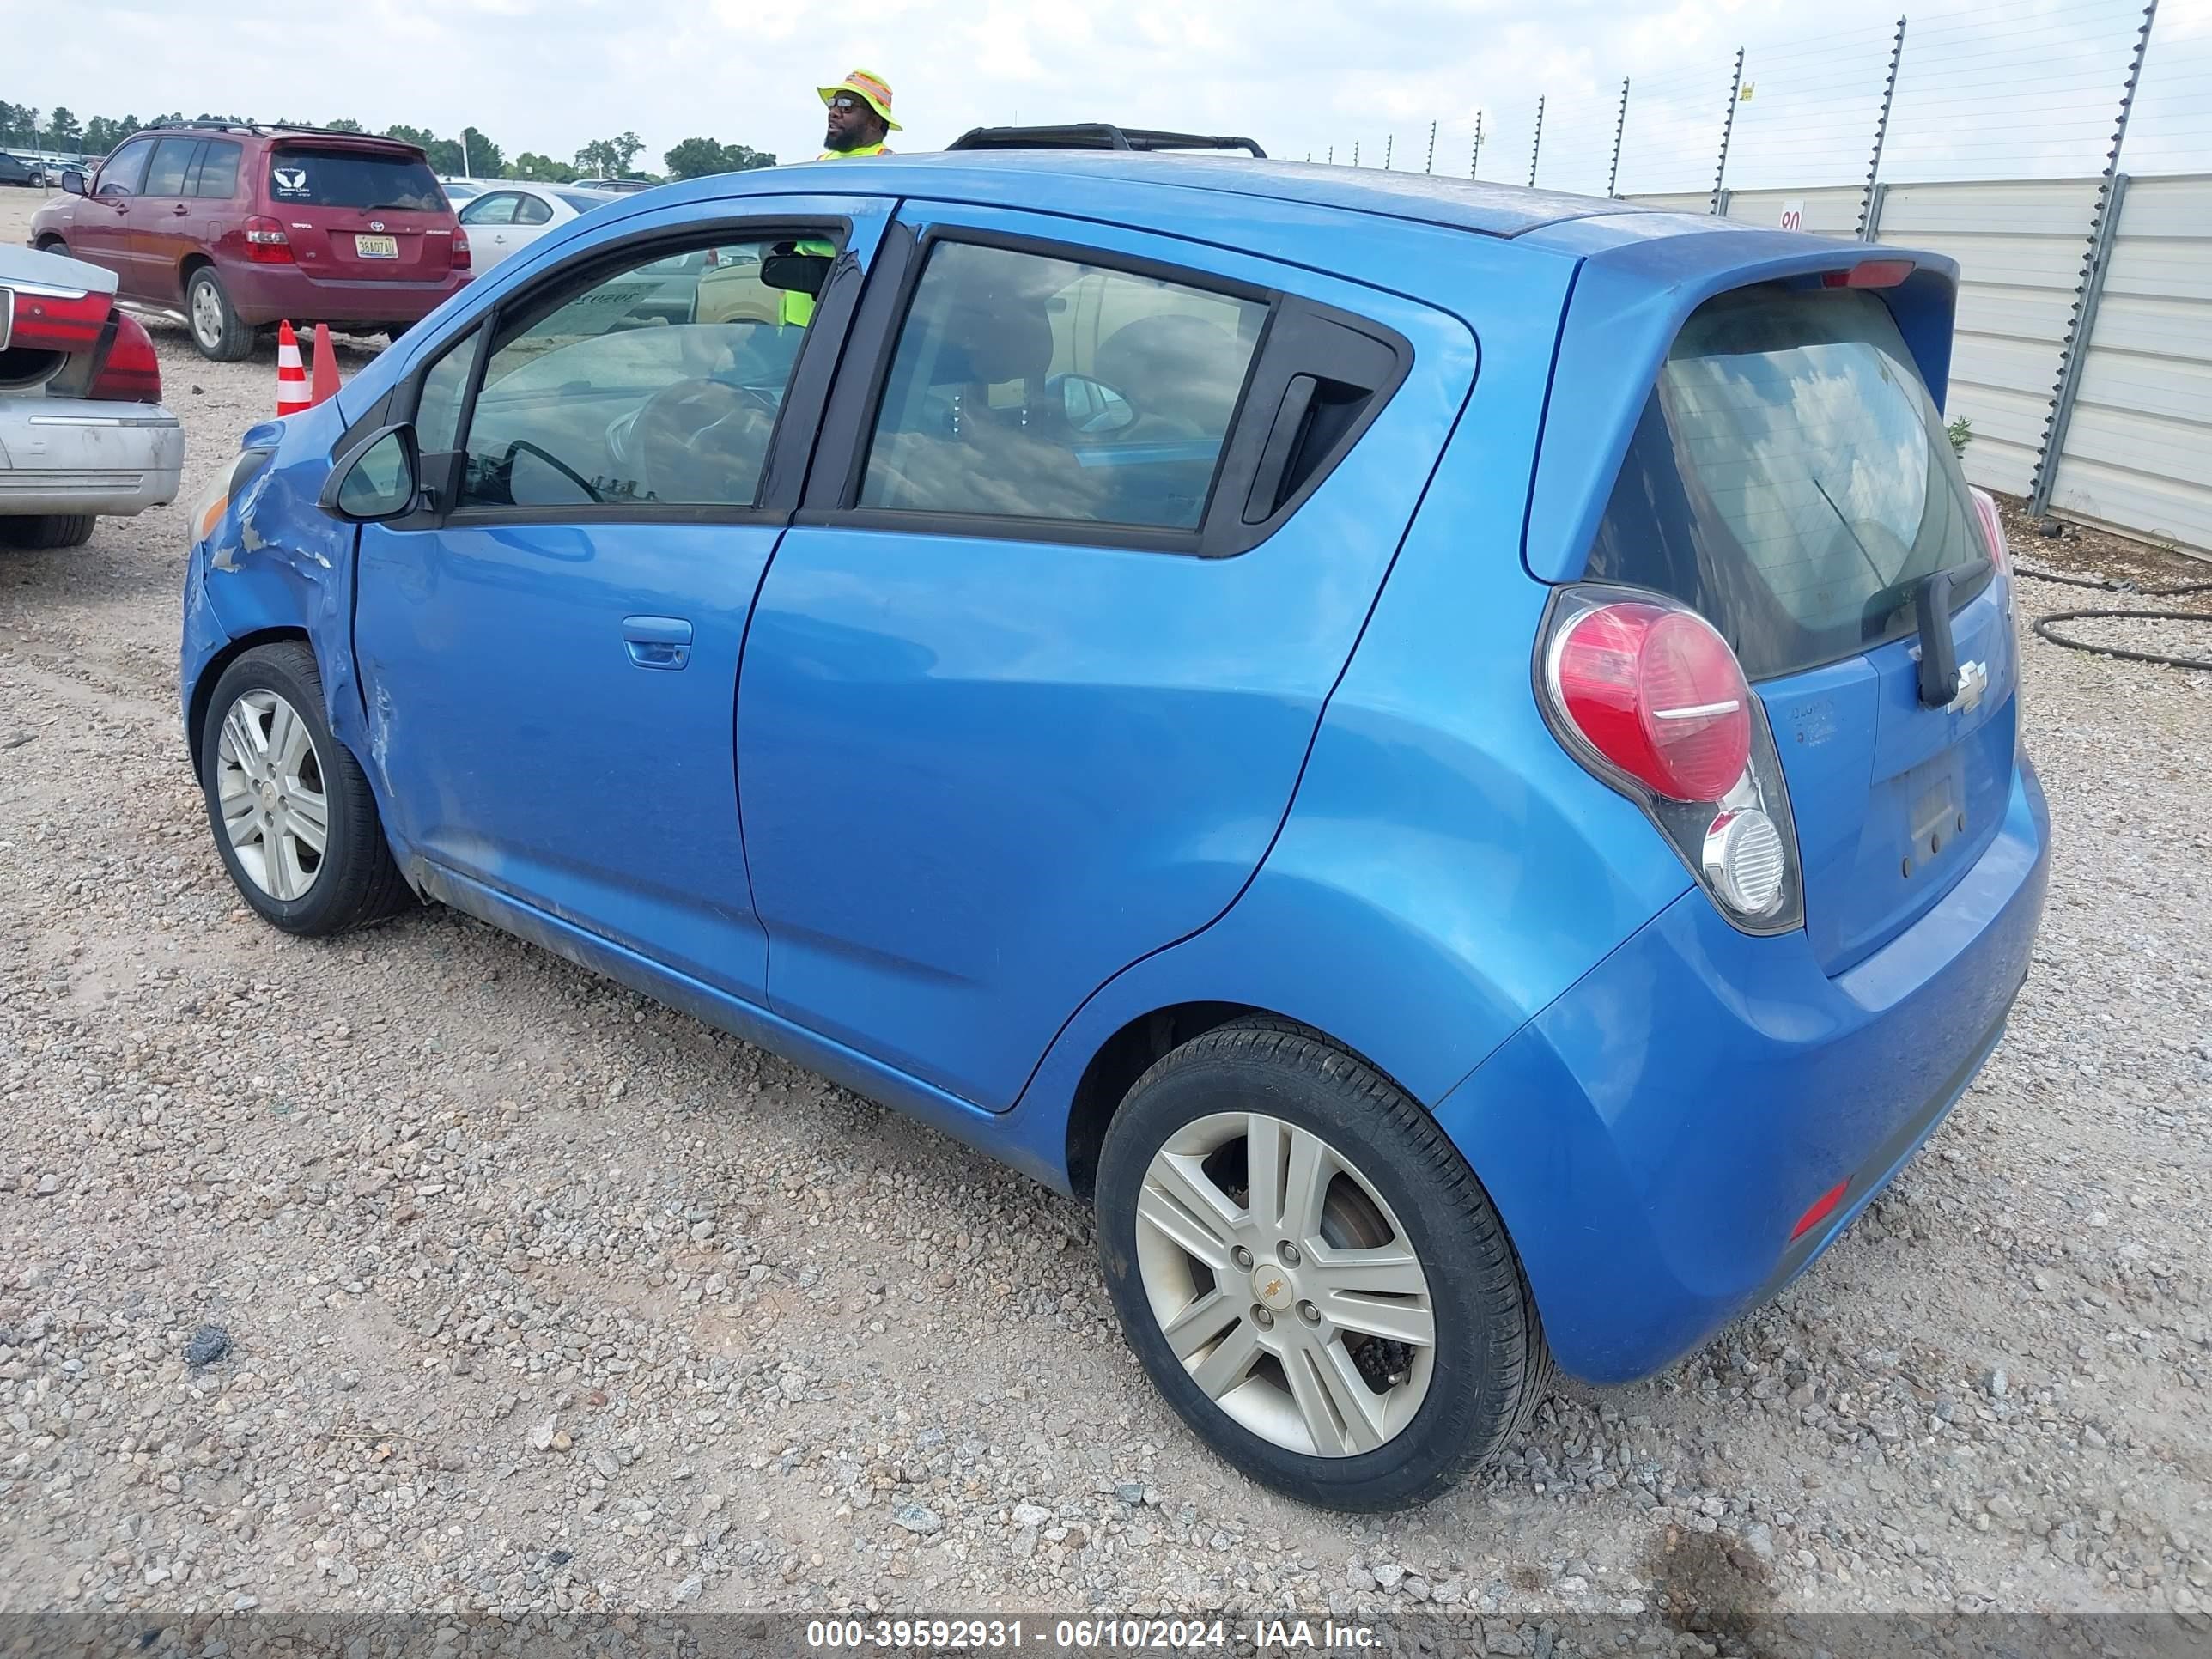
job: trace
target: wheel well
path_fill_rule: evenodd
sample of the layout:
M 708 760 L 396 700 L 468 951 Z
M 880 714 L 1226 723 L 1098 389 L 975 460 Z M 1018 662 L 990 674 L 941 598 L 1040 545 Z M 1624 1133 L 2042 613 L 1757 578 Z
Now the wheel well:
M 51 252 L 56 249 L 65 249 L 67 246 L 64 238 L 58 234 L 48 233 L 40 237 L 36 246 L 39 251 Z
M 312 645 L 307 630 L 295 627 L 276 627 L 244 635 L 226 644 L 210 659 L 193 684 L 186 726 L 188 744 L 195 777 L 199 775 L 202 761 L 202 734 L 205 714 L 221 675 L 234 660 L 252 648 L 282 640 L 295 639 Z
M 179 268 L 179 295 L 180 300 L 188 296 L 190 284 L 195 273 L 201 269 L 213 267 L 215 261 L 204 253 L 197 252 L 185 256 Z

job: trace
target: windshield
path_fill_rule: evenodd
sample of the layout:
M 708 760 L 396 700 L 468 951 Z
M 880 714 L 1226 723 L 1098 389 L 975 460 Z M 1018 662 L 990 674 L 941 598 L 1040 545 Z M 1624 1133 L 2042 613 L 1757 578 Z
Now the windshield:
M 1867 291 L 1796 291 L 1765 287 L 1724 295 L 1698 309 L 1677 336 L 1639 422 L 1591 554 L 1589 577 L 1657 589 L 1692 605 L 1723 632 L 1753 680 L 1784 675 L 1859 653 L 1912 630 L 1912 594 L 1928 574 L 1985 559 L 1962 474 L 1935 405 L 1885 304 Z
M 272 153 L 269 187 L 278 203 L 300 205 L 438 212 L 448 210 L 448 202 L 426 161 L 403 154 L 287 147 Z

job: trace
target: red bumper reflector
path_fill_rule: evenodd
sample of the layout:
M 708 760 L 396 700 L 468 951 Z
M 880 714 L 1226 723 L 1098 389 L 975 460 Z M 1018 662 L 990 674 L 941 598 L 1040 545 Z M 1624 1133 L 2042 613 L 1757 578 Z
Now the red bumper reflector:
M 1790 1239 L 1793 1243 L 1821 1223 L 1838 1207 L 1847 1192 L 1849 1181 L 1838 1183 L 1814 1203 L 1804 1213 L 1792 1231 Z

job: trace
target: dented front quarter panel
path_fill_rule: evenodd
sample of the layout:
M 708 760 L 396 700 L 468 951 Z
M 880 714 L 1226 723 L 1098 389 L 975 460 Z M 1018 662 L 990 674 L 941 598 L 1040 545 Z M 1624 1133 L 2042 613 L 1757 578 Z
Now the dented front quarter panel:
M 276 445 L 275 458 L 230 505 L 207 538 L 193 548 L 188 568 L 180 689 L 187 722 L 204 674 L 234 641 L 276 630 L 304 631 L 316 659 L 324 691 L 325 713 L 333 732 L 357 757 L 366 752 L 362 704 L 349 647 L 357 528 L 322 511 L 318 504 L 344 421 L 335 400 L 248 431 L 240 449 Z

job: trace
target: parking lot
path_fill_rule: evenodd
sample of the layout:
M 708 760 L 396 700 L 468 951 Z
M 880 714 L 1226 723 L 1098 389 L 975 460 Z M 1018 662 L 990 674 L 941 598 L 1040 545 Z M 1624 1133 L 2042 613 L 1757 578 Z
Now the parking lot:
M 1363 1521 L 1297 1508 L 1205 1455 L 1152 1389 L 1115 1330 L 1085 1210 L 845 1091 L 453 913 L 432 908 L 330 945 L 292 940 L 253 920 L 224 878 L 185 757 L 174 685 L 185 509 L 274 397 L 273 349 L 218 366 L 159 325 L 165 395 L 191 440 L 182 500 L 61 553 L 0 552 L 0 1609 L 862 1609 L 1267 1613 L 1633 1614 L 1705 1630 L 1816 1610 L 2178 1609 L 2212 1605 L 2212 1297 L 2202 1216 L 2212 1164 L 2212 678 L 2023 644 L 2027 738 L 2050 792 L 2057 860 L 2037 963 L 1999 1053 L 1941 1133 L 1854 1231 L 1784 1297 L 1658 1380 L 1611 1393 L 1563 1383 L 1502 1470 L 1420 1512 Z M 2098 538 L 2033 540 L 2014 520 L 2015 554 L 2039 567 L 2180 580 L 2203 568 Z M 0 193 L 0 238 L 20 240 L 35 198 Z M 202 1368 L 185 1358 L 203 1326 L 227 1334 L 230 1352 Z M 2057 609 L 2069 591 L 2026 583 L 2024 607 Z

